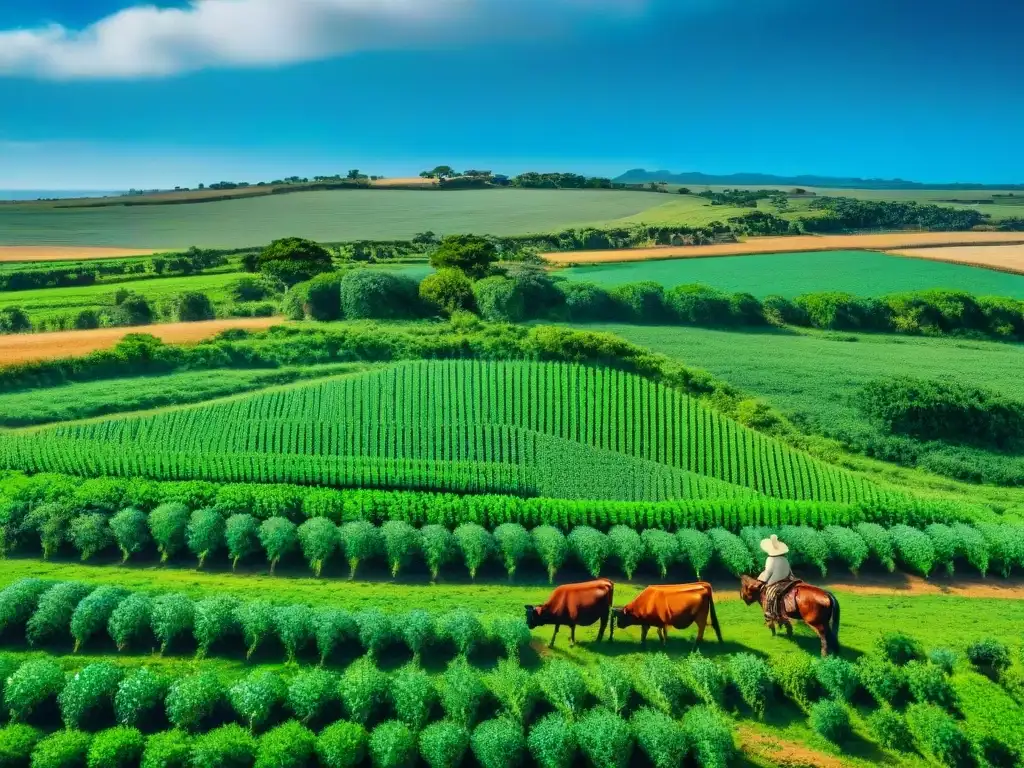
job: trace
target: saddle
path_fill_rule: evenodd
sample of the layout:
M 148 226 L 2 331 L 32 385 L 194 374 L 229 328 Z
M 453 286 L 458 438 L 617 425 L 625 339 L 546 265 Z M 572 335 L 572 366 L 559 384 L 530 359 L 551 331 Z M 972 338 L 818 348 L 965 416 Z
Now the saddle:
M 797 612 L 794 588 L 799 585 L 805 583 L 800 579 L 790 577 L 766 586 L 764 590 L 765 598 L 764 607 L 766 619 L 771 620 L 778 620 L 786 616 Z

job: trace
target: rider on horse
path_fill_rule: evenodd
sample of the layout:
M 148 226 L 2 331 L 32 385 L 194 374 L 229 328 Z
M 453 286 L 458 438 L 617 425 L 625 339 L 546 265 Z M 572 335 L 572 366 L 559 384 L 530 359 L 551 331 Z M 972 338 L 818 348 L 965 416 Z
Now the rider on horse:
M 788 546 L 779 540 L 773 533 L 770 538 L 760 541 L 760 548 L 768 555 L 763 572 L 758 576 L 758 580 L 764 584 L 764 609 L 766 621 L 776 623 L 783 619 L 785 611 L 781 603 L 786 592 L 795 582 L 791 568 L 786 556 L 789 550 Z

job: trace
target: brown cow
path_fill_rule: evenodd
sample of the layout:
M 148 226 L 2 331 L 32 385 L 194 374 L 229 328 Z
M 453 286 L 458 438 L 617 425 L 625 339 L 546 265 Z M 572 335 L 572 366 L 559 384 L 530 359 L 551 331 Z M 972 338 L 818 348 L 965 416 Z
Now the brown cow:
M 554 624 L 555 628 L 549 647 L 553 647 L 560 626 L 564 624 L 570 626 L 570 645 L 575 645 L 575 629 L 577 625 L 590 626 L 600 620 L 600 627 L 597 640 L 601 641 L 606 628 L 613 599 L 614 583 L 608 579 L 598 579 L 593 581 L 559 586 L 554 590 L 546 603 L 540 606 L 525 605 L 527 625 L 531 630 L 537 627 Z
M 662 645 L 667 641 L 667 628 L 684 629 L 696 621 L 698 628 L 695 646 L 702 640 L 709 617 L 712 626 L 720 643 L 722 637 L 715 609 L 711 585 L 705 581 L 680 585 L 653 585 L 648 587 L 634 600 L 621 609 L 613 609 L 610 636 L 613 640 L 615 626 L 622 628 L 637 625 L 642 627 L 641 640 L 644 645 L 650 628 L 655 627 Z

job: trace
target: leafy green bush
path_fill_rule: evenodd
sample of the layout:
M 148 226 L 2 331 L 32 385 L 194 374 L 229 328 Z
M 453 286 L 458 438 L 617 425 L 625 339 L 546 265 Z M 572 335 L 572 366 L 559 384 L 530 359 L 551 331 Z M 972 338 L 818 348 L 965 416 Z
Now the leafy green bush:
M 298 538 L 295 524 L 283 517 L 272 517 L 260 523 L 259 532 L 259 540 L 266 554 L 272 575 L 280 560 L 295 550 L 298 545 Z
M 811 706 L 809 718 L 811 726 L 818 734 L 835 743 L 842 743 L 852 732 L 852 728 L 849 713 L 845 705 L 839 702 L 829 699 L 824 699 Z
M 950 527 L 957 538 L 957 555 L 962 557 L 984 577 L 988 571 L 990 563 L 990 558 L 988 542 L 979 530 L 971 526 L 961 523 L 955 523 Z
M 223 595 L 217 595 L 204 598 L 195 603 L 194 614 L 193 635 L 198 646 L 197 655 L 200 659 L 205 656 L 216 642 L 229 638 L 238 633 L 238 623 L 235 617 L 235 613 L 238 603 L 234 597 Z
M 698 579 L 702 578 L 700 573 L 705 570 L 711 562 L 714 554 L 714 548 L 708 536 L 702 532 L 695 529 L 684 528 L 676 532 L 676 536 L 679 543 L 679 559 L 688 563 Z
M 588 526 L 575 526 L 568 536 L 568 544 L 569 550 L 581 565 L 595 578 L 599 576 L 605 561 L 609 554 L 610 548 L 608 536 Z
M 899 701 L 906 687 L 906 676 L 902 667 L 896 665 L 883 656 L 868 654 L 858 660 L 858 676 L 862 685 L 875 699 L 879 704 L 893 704 Z
M 675 768 L 684 764 L 688 750 L 688 745 L 685 732 L 680 724 L 664 713 L 644 706 L 631 715 L 630 723 L 637 743 L 651 765 L 657 768 Z
M 259 551 L 261 545 L 259 535 L 259 525 L 255 518 L 249 514 L 239 513 L 227 518 L 225 525 L 225 542 L 228 553 L 232 560 L 232 570 L 236 568 L 239 561 Z
M 576 664 L 562 659 L 557 659 L 546 663 L 537 675 L 538 685 L 548 703 L 568 720 L 574 720 L 581 714 L 588 700 L 588 690 L 585 678 Z
M 464 658 L 460 657 L 452 661 L 438 680 L 437 688 L 439 700 L 447 718 L 452 721 L 470 727 L 475 721 L 487 690 L 477 672 Z
M 140 761 L 145 745 L 145 740 L 141 732 L 136 729 L 123 726 L 118 726 L 97 733 L 93 738 L 87 754 L 87 768 L 134 768 Z M 195 765 L 200 768 L 198 760 Z
M 991 559 L 996 565 L 1001 576 L 1005 578 L 1009 577 L 1013 567 L 1024 567 L 1024 533 L 1020 530 L 1022 526 L 1010 525 L 977 524 L 977 529 L 982 535 L 987 543 Z
M 907 708 L 906 716 L 908 725 L 915 742 L 920 750 L 941 764 L 953 768 L 970 765 L 971 755 L 971 746 L 969 740 L 951 716 L 935 705 L 917 703 Z
M 304 724 L 320 720 L 340 701 L 337 676 L 333 673 L 322 669 L 314 668 L 301 671 L 290 682 L 287 693 L 287 703 L 292 713 Z
M 474 304 L 474 299 L 471 280 L 459 269 L 451 268 L 446 268 L 438 270 L 424 278 L 419 285 L 419 295 L 425 304 L 448 316 L 461 310 L 470 310 Z
M 436 581 L 442 567 L 453 560 L 457 551 L 454 537 L 450 531 L 442 525 L 430 524 L 421 528 L 422 546 L 424 557 L 431 575 L 431 580 Z
M 408 768 L 413 765 L 416 755 L 416 738 L 407 726 L 399 721 L 389 721 L 380 724 L 372 732 L 369 739 L 369 750 L 374 768 Z
M 355 619 L 358 630 L 358 636 L 360 643 L 371 658 L 377 658 L 382 651 L 397 639 L 397 633 L 395 625 L 389 615 L 377 609 L 367 609 L 356 614 Z
M 957 702 L 957 697 L 949 681 L 943 671 L 938 667 L 918 661 L 910 661 L 905 668 L 909 690 L 914 700 L 921 703 L 933 703 L 948 709 L 955 707 Z
M 504 709 L 504 714 L 524 724 L 528 721 L 540 695 L 536 677 L 520 667 L 517 661 L 506 659 L 500 661 L 488 679 L 489 688 L 494 697 Z
M 675 535 L 659 529 L 647 529 L 641 536 L 646 556 L 658 566 L 661 577 L 665 579 L 669 567 L 676 562 L 679 556 L 679 545 Z
M 322 730 L 316 741 L 316 754 L 321 766 L 325 768 L 354 768 L 362 763 L 365 757 L 368 738 L 365 728 L 359 724 L 340 721 Z
M 885 633 L 876 640 L 876 646 L 884 658 L 897 665 L 902 666 L 913 660 L 923 660 L 925 656 L 924 649 L 917 640 L 899 631 Z
M 384 706 L 387 700 L 388 680 L 386 675 L 377 668 L 369 658 L 363 657 L 350 665 L 342 675 L 339 685 L 340 696 L 349 719 L 365 727 Z
M 830 553 L 828 542 L 824 535 L 811 527 L 787 525 L 780 528 L 779 536 L 791 546 L 791 558 L 795 566 L 802 566 L 807 565 L 816 567 L 824 578 L 827 573 L 827 563 Z
M 734 655 L 729 661 L 729 676 L 744 701 L 751 709 L 759 719 L 763 719 L 768 701 L 771 697 L 773 691 L 771 671 L 766 662 L 750 653 L 740 653 Z
M 189 550 L 198 558 L 198 568 L 202 568 L 208 556 L 225 547 L 225 521 L 221 514 L 212 509 L 201 509 L 193 512 L 190 517 L 186 532 L 186 539 Z
M 848 661 L 837 656 L 830 656 L 818 662 L 816 668 L 816 676 L 823 690 L 836 701 L 847 702 L 851 700 L 859 685 L 859 679 L 857 667 Z
M 633 734 L 628 723 L 619 716 L 599 708 L 590 711 L 580 717 L 575 729 L 576 737 L 581 751 L 593 768 L 624 768 L 630 764 L 634 746 Z
M 397 577 L 402 569 L 408 566 L 414 556 L 421 548 L 421 533 L 407 522 L 399 520 L 388 520 L 381 526 L 380 530 L 392 578 Z
M 873 558 L 890 572 L 895 571 L 895 552 L 893 543 L 888 531 L 878 524 L 862 522 L 855 526 L 856 533 L 861 536 Z
M 861 567 L 868 557 L 869 553 L 868 546 L 860 534 L 855 530 L 844 526 L 830 525 L 823 530 L 823 534 L 828 545 L 832 558 L 843 562 L 854 575 L 858 574 Z
M 576 757 L 577 747 L 575 732 L 570 723 L 562 716 L 556 713 L 551 713 L 537 721 L 530 730 L 527 742 L 529 751 L 539 768 L 571 768 Z
M 750 552 L 739 537 L 722 528 L 715 528 L 708 531 L 707 535 L 711 542 L 717 561 L 732 574 L 736 577 L 752 572 L 754 568 L 754 562 Z
M 107 626 L 108 634 L 115 643 L 119 652 L 123 651 L 133 644 L 137 643 L 145 637 L 150 628 L 152 620 L 153 601 L 148 595 L 141 593 L 130 594 L 118 603 L 111 614 Z
M 772 670 L 776 682 L 784 694 L 802 709 L 808 710 L 811 704 L 816 698 L 818 693 L 817 672 L 817 661 L 804 654 L 790 654 L 773 661 Z
M 145 666 L 128 673 L 121 681 L 114 698 L 114 715 L 118 724 L 133 727 L 138 727 L 152 718 L 154 713 L 163 705 L 169 684 L 165 678 L 158 675 Z
M 182 503 L 165 503 L 157 507 L 150 512 L 148 520 L 151 535 L 158 548 L 161 558 L 161 562 L 166 562 L 177 554 L 186 544 L 186 533 L 189 520 L 189 509 Z
M 889 531 L 897 556 L 907 570 L 927 577 L 933 569 L 936 559 L 935 547 L 928 535 L 918 530 L 905 525 L 895 525 Z
M 29 726 L 21 724 L 13 724 L 0 728 L 0 766 L 7 768 L 29 768 L 31 756 L 36 745 L 42 737 L 42 733 L 38 730 Z
M 175 593 L 157 596 L 152 603 L 151 625 L 152 631 L 161 645 L 160 649 L 161 653 L 165 653 L 175 639 L 190 634 L 194 626 L 195 614 L 195 609 L 191 600 L 183 594 Z
M 38 606 L 26 624 L 26 637 L 31 645 L 40 645 L 57 637 L 63 637 L 69 633 L 72 616 L 79 603 L 92 591 L 91 587 L 73 582 L 63 582 L 54 586 L 40 597 Z
M 634 671 L 634 686 L 637 693 L 651 706 L 669 715 L 680 715 L 687 694 L 687 690 L 681 671 L 669 658 L 666 654 L 660 652 L 643 657 Z
M 374 557 L 384 550 L 384 543 L 378 528 L 368 521 L 355 521 L 344 524 L 339 530 L 339 534 L 350 569 L 349 579 L 354 578 L 358 565 Z
M 166 711 L 168 720 L 174 727 L 190 731 L 195 731 L 216 712 L 224 700 L 225 690 L 214 673 L 199 673 L 177 679 L 170 687 L 166 700 Z
M 101 720 L 105 716 L 113 715 L 113 701 L 123 677 L 123 669 L 106 662 L 100 662 L 88 665 L 70 677 L 58 697 L 62 720 L 67 728 L 78 729 Z
M 234 618 L 241 630 L 246 649 L 246 659 L 250 658 L 262 642 L 270 636 L 273 625 L 275 613 L 275 607 L 266 600 L 253 600 L 240 604 L 234 611 Z
M 464 523 L 455 529 L 454 536 L 471 578 L 474 579 L 480 566 L 484 564 L 495 548 L 494 538 L 486 529 L 476 523 Z
M 984 673 L 998 679 L 1010 666 L 1011 660 L 1009 650 L 1005 644 L 993 638 L 986 638 L 970 644 L 967 649 L 967 656 L 970 663 Z
M 508 659 L 519 662 L 522 649 L 528 648 L 532 637 L 528 627 L 520 617 L 506 616 L 497 617 L 492 623 L 491 627 L 493 636 L 498 639 L 506 653 Z
M 50 735 L 38 742 L 32 752 L 31 761 L 32 768 L 84 768 L 90 743 L 92 738 L 90 734 L 75 730 L 64 730 Z M 7 765 L 1 756 L 0 765 Z
M 904 716 L 885 703 L 868 717 L 868 727 L 881 746 L 891 749 L 908 752 L 913 750 L 913 740 L 906 720 Z
M 484 722 L 477 726 L 471 735 L 471 747 L 473 754 L 481 768 L 515 768 L 521 764 L 525 747 L 525 742 L 521 726 L 509 718 L 500 717 Z
M 12 628 L 26 624 L 36 609 L 43 594 L 54 586 L 50 583 L 37 579 L 22 579 L 12 584 L 0 592 L 0 633 Z
M 555 527 L 547 525 L 542 525 L 532 529 L 531 534 L 535 551 L 547 570 L 549 583 L 553 583 L 556 572 L 562 567 L 568 552 L 568 546 L 565 535 Z
M 624 525 L 616 525 L 609 530 L 608 537 L 610 551 L 611 555 L 618 564 L 620 570 L 625 574 L 628 579 L 632 579 L 635 571 L 645 553 L 645 547 L 640 535 L 631 527 Z
M 63 504 L 49 502 L 38 505 L 25 516 L 21 527 L 23 531 L 34 530 L 38 533 L 43 553 L 43 558 L 46 559 L 60 551 L 61 547 L 69 540 L 69 528 L 75 512 Z
M 952 576 L 954 572 L 954 561 L 960 549 L 959 537 L 949 526 L 938 523 L 932 523 L 925 528 L 925 533 L 931 541 L 935 555 L 935 563 L 945 568 L 947 575 Z
M 65 685 L 65 674 L 52 659 L 45 658 L 26 661 L 7 679 L 4 689 L 4 704 L 12 721 L 26 720 L 37 709 L 50 702 L 55 701 Z
M 74 652 L 78 652 L 85 643 L 95 634 L 107 626 L 117 605 L 128 595 L 127 591 L 119 587 L 107 586 L 101 586 L 84 598 L 75 609 L 71 617 L 70 628 L 71 634 L 75 641 Z
M 436 640 L 437 630 L 433 616 L 429 613 L 420 609 L 416 609 L 406 614 L 400 623 L 399 630 L 406 645 L 413 654 L 414 660 L 419 660 L 426 649 Z
M 308 645 L 313 636 L 313 612 L 309 607 L 299 604 L 284 607 L 277 610 L 274 617 L 274 627 L 277 635 L 286 653 L 288 663 L 294 663 L 298 653 Z
M 228 689 L 228 698 L 234 710 L 252 732 L 261 729 L 271 718 L 284 701 L 287 691 L 279 675 L 266 671 L 255 671 L 238 681 Z
M 684 679 L 689 688 L 701 702 L 710 705 L 720 706 L 723 702 L 726 685 L 726 677 L 721 667 L 698 652 L 690 654 L 684 662 L 682 668 Z
M 255 768 L 306 768 L 313 758 L 316 742 L 316 735 L 307 728 L 294 721 L 289 721 L 272 729 L 259 738 L 256 755 Z
M 462 763 L 469 747 L 470 733 L 466 727 L 449 721 L 438 721 L 424 728 L 419 738 L 420 754 L 426 764 L 431 768 L 458 768 Z
M 232 723 L 215 729 L 194 738 L 192 749 L 192 768 L 241 768 L 253 765 L 257 749 L 256 741 L 251 734 L 239 725 Z
M 931 663 L 940 669 L 947 675 L 952 675 L 958 660 L 958 654 L 953 650 L 946 648 L 937 648 L 929 651 L 928 658 Z
M 140 768 L 190 768 L 191 746 L 191 738 L 188 734 L 176 729 L 153 734 L 148 737 L 143 754 Z
M 348 611 L 328 608 L 323 608 L 314 612 L 312 621 L 314 637 L 321 664 L 325 663 L 344 642 L 357 639 L 359 631 L 354 618 Z
M 439 638 L 451 642 L 458 652 L 460 656 L 467 657 L 484 638 L 485 633 L 482 624 L 477 616 L 463 608 L 458 608 L 442 615 L 437 622 L 437 633 Z
M 624 665 L 609 659 L 601 659 L 591 678 L 591 691 L 604 708 L 616 714 L 621 714 L 629 704 L 634 690 L 633 682 Z
M 419 732 L 427 725 L 437 696 L 433 681 L 424 671 L 414 664 L 410 664 L 395 672 L 390 678 L 389 689 L 395 714 L 414 731 Z
M 532 540 L 529 534 L 523 526 L 517 523 L 502 523 L 495 528 L 493 534 L 496 547 L 502 558 L 507 573 L 510 579 L 513 578 L 519 565 L 532 551 Z
M 83 561 L 87 561 L 96 555 L 114 544 L 114 536 L 109 526 L 107 515 L 100 513 L 89 513 L 77 517 L 72 520 L 69 529 L 69 537 L 72 544 L 79 552 Z

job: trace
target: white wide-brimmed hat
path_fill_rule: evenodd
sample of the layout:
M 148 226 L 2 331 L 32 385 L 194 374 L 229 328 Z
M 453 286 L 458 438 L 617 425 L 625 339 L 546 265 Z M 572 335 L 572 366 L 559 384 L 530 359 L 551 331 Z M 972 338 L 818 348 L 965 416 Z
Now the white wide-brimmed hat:
M 770 538 L 760 541 L 760 547 L 764 552 L 770 556 L 778 556 L 787 554 L 789 550 L 787 545 L 779 540 L 776 534 L 772 534 Z

